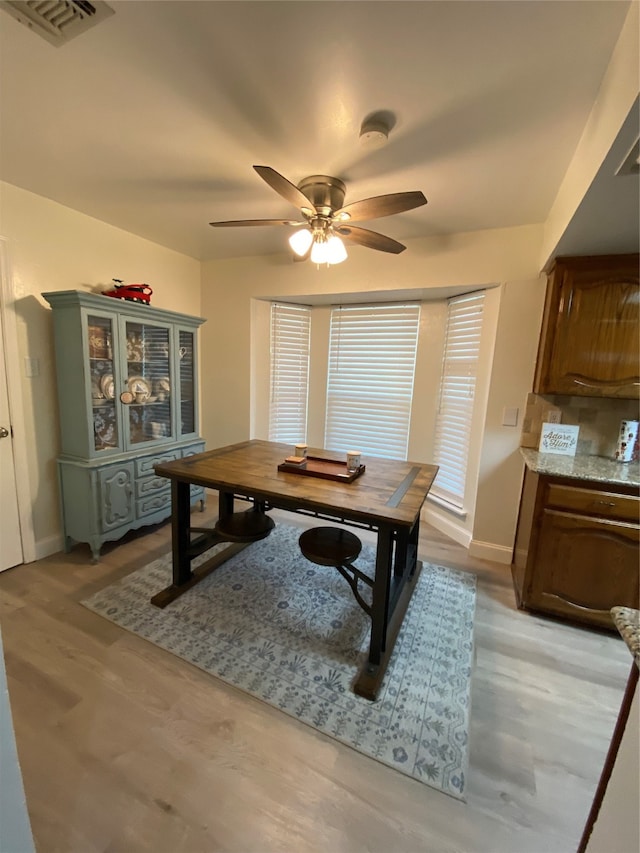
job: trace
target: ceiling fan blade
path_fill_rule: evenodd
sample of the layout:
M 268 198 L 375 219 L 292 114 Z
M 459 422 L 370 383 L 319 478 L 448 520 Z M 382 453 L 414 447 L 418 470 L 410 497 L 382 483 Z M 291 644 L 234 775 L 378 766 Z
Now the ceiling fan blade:
M 294 185 L 280 174 L 270 167 L 266 166 L 258 166 L 254 165 L 253 168 L 271 188 L 296 207 L 312 215 L 315 213 L 315 208 L 311 201 Z
M 427 200 L 421 191 L 415 191 L 383 195 L 366 199 L 349 204 L 334 212 L 333 221 L 340 221 L 343 217 L 345 221 L 359 221 L 373 219 L 407 211 L 426 204 Z
M 405 250 L 406 246 L 389 237 L 379 233 L 358 227 L 353 227 L 349 225 L 338 226 L 333 228 L 341 237 L 369 248 L 391 253 L 398 254 Z
M 232 221 L 210 222 L 209 224 L 214 227 L 225 227 L 248 226 L 261 226 L 282 225 L 293 226 L 306 225 L 306 223 L 292 220 L 280 219 L 258 219 L 256 220 L 244 220 Z

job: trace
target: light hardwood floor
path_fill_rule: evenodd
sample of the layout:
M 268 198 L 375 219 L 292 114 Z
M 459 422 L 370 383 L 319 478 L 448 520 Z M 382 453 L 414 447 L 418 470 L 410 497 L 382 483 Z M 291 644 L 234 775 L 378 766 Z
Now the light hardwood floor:
M 0 612 L 11 703 L 30 816 L 38 853 L 163 853 L 380 852 L 565 853 L 576 850 L 605 757 L 632 660 L 618 637 L 589 631 L 516 611 L 508 567 L 469 558 L 465 550 L 428 526 L 422 525 L 420 557 L 477 573 L 476 664 L 473 678 L 467 803 L 463 803 L 416 782 L 321 735 L 86 610 L 79 602 L 89 594 L 168 551 L 171 527 L 166 524 L 105 547 L 100 564 L 91 565 L 87 546 L 0 574 Z M 208 508 L 196 523 L 213 518 L 216 499 L 211 494 Z

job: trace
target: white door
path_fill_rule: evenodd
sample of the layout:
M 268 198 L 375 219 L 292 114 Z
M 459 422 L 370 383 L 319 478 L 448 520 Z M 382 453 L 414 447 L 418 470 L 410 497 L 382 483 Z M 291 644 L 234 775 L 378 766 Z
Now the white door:
M 23 554 L 19 519 L 17 489 L 11 426 L 2 324 L 2 317 L 0 313 L 0 572 L 23 562 Z

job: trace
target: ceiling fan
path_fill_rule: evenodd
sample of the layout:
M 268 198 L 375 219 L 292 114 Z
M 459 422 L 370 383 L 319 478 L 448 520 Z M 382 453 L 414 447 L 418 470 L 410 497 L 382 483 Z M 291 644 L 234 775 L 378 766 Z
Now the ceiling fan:
M 352 226 L 351 222 L 374 219 L 410 210 L 426 204 L 427 200 L 422 192 L 417 191 L 388 194 L 365 199 L 343 206 L 346 186 L 340 179 L 323 175 L 314 175 L 303 179 L 297 187 L 271 167 L 253 165 L 254 169 L 271 188 L 300 210 L 304 220 L 280 219 L 266 219 L 210 222 L 213 227 L 259 226 L 282 225 L 297 228 L 288 241 L 300 261 L 310 257 L 312 262 L 334 264 L 345 260 L 347 256 L 342 239 L 370 248 L 389 253 L 398 254 L 406 249 L 403 244 L 385 235 L 359 227 Z

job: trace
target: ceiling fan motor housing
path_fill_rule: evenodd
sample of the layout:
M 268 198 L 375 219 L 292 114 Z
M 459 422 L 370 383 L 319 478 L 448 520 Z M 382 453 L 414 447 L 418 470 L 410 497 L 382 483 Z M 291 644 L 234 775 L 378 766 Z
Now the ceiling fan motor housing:
M 312 203 L 318 213 L 324 216 L 329 216 L 335 211 L 343 207 L 346 188 L 344 182 L 337 178 L 323 175 L 314 175 L 304 179 L 298 184 L 298 188 Z

